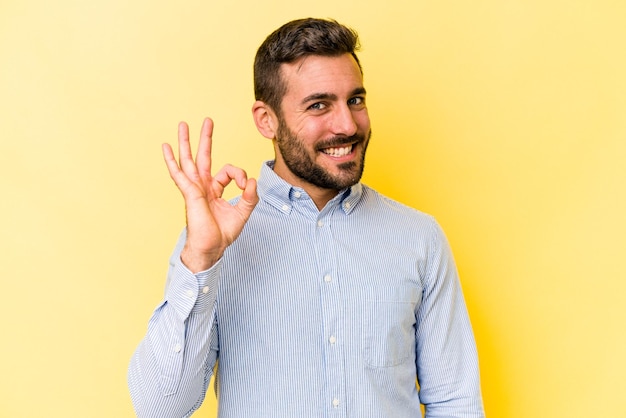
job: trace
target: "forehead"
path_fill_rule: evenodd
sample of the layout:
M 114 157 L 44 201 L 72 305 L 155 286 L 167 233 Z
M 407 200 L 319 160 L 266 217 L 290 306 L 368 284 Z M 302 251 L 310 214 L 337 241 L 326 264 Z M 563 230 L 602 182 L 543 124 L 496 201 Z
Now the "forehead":
M 350 94 L 355 90 L 363 87 L 363 79 L 361 71 L 354 57 L 350 54 L 344 54 L 339 56 L 321 56 L 313 55 L 304 57 L 292 63 L 285 63 L 281 65 L 281 75 L 286 87 L 285 98 L 295 99 L 317 93 L 332 93 L 339 96 Z

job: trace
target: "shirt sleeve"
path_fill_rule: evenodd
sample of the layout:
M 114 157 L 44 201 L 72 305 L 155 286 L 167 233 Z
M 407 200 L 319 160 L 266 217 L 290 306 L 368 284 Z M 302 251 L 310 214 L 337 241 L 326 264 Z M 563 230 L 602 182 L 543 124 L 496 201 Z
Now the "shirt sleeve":
M 186 237 L 183 231 L 170 260 L 164 299 L 156 309 L 149 322 L 147 333 L 132 356 L 128 371 L 128 385 L 137 417 L 188 417 L 200 406 L 205 396 L 218 354 L 217 324 L 215 311 L 218 280 L 221 270 L 221 260 L 208 270 L 195 274 L 191 273 L 181 261 L 180 256 Z
M 422 302 L 417 313 L 416 338 L 416 365 L 420 390 L 420 400 L 425 406 L 427 418 L 484 418 L 484 413 L 480 387 L 477 354 L 474 338 L 456 268 L 448 242 L 439 225 L 433 222 L 434 232 L 424 285 Z

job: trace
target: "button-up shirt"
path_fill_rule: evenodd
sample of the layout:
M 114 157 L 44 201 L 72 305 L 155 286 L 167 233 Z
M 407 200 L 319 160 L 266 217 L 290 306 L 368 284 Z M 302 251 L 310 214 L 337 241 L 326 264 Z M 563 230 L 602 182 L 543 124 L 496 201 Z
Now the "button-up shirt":
M 179 259 L 185 239 L 184 231 L 171 258 L 164 299 L 150 320 L 147 334 L 134 355 L 129 368 L 129 385 L 137 414 L 142 417 L 188 417 L 200 406 L 214 371 L 220 418 L 262 417 L 374 417 L 413 418 L 421 416 L 420 404 L 424 404 L 427 417 L 483 417 L 475 343 L 454 262 L 444 234 L 432 217 L 391 200 L 360 183 L 342 191 L 320 211 L 304 190 L 290 185 L 272 171 L 272 162 L 264 163 L 258 183 L 259 202 L 237 240 L 229 246 L 220 261 L 209 270 L 193 275 Z

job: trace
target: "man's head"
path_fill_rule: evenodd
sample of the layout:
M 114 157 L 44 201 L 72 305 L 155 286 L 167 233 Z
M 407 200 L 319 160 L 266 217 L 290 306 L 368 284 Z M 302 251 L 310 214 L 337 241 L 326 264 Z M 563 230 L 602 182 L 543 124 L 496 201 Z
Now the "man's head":
M 351 54 L 361 69 L 356 53 L 360 47 L 357 32 L 333 20 L 307 18 L 292 21 L 282 26 L 268 36 L 257 51 L 254 64 L 254 90 L 256 99 L 269 105 L 276 114 L 280 116 L 282 99 L 286 91 L 286 85 L 281 72 L 281 65 L 285 63 L 292 63 L 302 58 L 310 55 L 325 56 L 337 56 L 345 54 Z
M 370 124 L 366 104 L 362 70 L 355 53 L 358 46 L 358 39 L 355 32 L 333 21 L 313 19 L 305 19 L 288 23 L 269 36 L 259 49 L 255 62 L 255 92 L 257 99 L 253 107 L 253 116 L 260 133 L 273 141 L 276 155 L 274 171 L 292 185 L 304 188 L 320 208 L 339 191 L 358 182 L 363 172 L 364 158 L 370 135 Z

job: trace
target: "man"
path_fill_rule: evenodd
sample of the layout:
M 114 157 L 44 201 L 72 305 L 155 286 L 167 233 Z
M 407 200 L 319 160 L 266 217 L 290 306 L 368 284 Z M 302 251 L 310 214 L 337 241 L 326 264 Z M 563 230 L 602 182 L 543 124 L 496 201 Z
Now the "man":
M 168 144 L 163 149 L 168 171 L 185 199 L 187 226 L 171 258 L 164 300 L 154 313 L 147 334 L 134 355 L 129 370 L 129 385 L 137 415 L 144 417 L 189 417 L 201 403 L 215 369 L 220 417 L 421 417 L 420 403 L 424 404 L 427 417 L 483 417 L 476 350 L 454 263 L 444 235 L 431 217 L 397 203 L 359 183 L 371 131 L 361 68 L 355 52 L 359 43 L 355 32 L 331 20 L 305 19 L 287 23 L 268 37 L 257 52 L 254 69 L 256 101 L 251 112 L 259 132 L 273 141 L 276 159 L 263 165 L 258 184 L 241 169 L 228 165 L 211 176 L 212 120 L 205 120 L 195 161 L 190 150 L 187 124 L 179 125 L 179 162 Z M 224 188 L 233 181 L 242 191 L 241 197 L 230 204 L 221 198 Z

